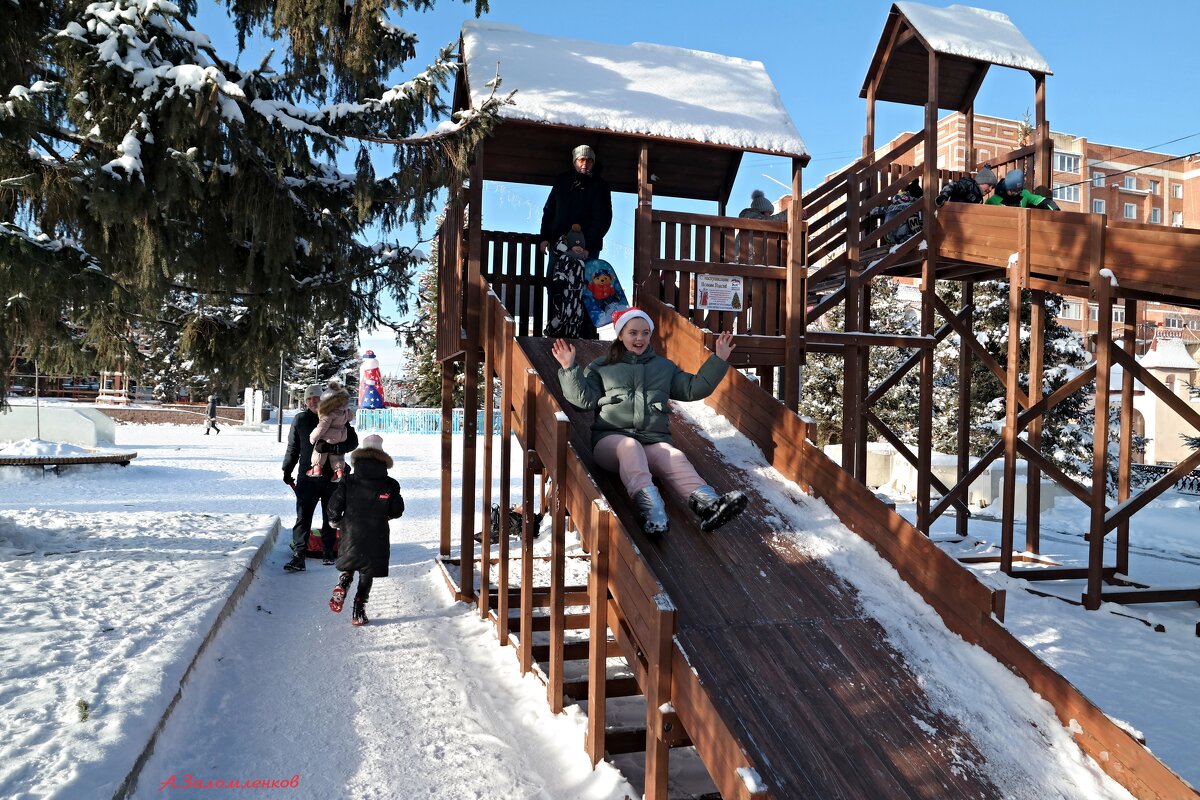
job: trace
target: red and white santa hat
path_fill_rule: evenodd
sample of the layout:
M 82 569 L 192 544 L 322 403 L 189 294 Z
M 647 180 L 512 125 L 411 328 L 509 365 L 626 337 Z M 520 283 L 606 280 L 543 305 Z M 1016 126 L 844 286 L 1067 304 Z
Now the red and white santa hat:
M 631 307 L 613 313 L 613 324 L 616 336 L 619 337 L 624 326 L 629 322 L 635 319 L 641 319 L 646 321 L 652 334 L 655 327 L 653 321 L 646 312 L 639 308 L 635 307 Z

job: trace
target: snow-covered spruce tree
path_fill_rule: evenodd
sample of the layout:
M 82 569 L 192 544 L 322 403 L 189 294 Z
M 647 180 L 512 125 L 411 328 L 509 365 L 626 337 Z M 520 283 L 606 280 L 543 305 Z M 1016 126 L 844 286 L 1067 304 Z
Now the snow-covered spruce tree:
M 357 388 L 359 374 L 358 329 L 349 327 L 344 321 L 325 321 L 314 319 L 305 322 L 301 327 L 302 335 L 296 344 L 291 363 L 285 366 L 285 377 L 292 391 L 299 393 L 312 383 L 323 383 L 333 379 L 341 380 L 352 392 Z
M 1040 452 L 1069 473 L 1090 477 L 1094 382 L 1056 406 L 1044 417 Z M 1043 396 L 1048 395 L 1068 381 L 1092 360 L 1081 341 L 1070 329 L 1057 321 L 1062 299 L 1059 295 L 1047 294 L 1043 344 L 1046 364 L 1043 383 Z M 997 439 L 1004 422 L 1004 385 L 977 359 L 972 359 L 970 453 L 976 456 L 982 455 Z M 1008 283 L 1001 281 L 986 281 L 975 284 L 974 299 L 976 309 L 974 327 L 976 337 L 1002 367 L 1008 364 Z M 935 374 L 935 448 L 947 452 L 956 452 L 957 424 L 962 412 L 958 407 L 958 343 L 956 338 L 939 349 Z M 1020 343 L 1020 385 L 1023 391 L 1028 391 L 1031 292 L 1025 291 L 1022 296 Z
M 817 442 L 820 446 L 840 440 L 843 408 L 844 368 L 843 356 L 839 354 L 810 354 L 803 371 L 801 413 L 814 418 L 818 424 Z M 911 441 L 916 432 L 916 372 L 910 372 L 874 406 L 874 411 L 890 428 L 907 441 Z M 884 278 L 874 282 L 871 300 L 872 328 L 873 332 L 909 335 L 917 332 L 916 321 L 897 299 L 897 286 Z M 868 391 L 877 386 L 893 372 L 909 355 L 910 351 L 886 347 L 873 347 L 870 354 Z M 823 318 L 824 326 L 831 330 L 842 330 L 844 326 L 844 308 L 838 307 Z
M 279 42 L 283 55 L 268 54 L 256 67 L 240 68 L 192 26 L 197 0 L 7 0 L 0 35 L 0 278 L 0 297 L 9 298 L 0 317 L 0 361 L 17 352 L 65 372 L 116 364 L 134 354 L 130 327 L 153 319 L 172 290 L 195 296 L 194 312 L 185 321 L 181 347 L 199 370 L 220 368 L 226 376 L 267 380 L 301 319 L 341 319 L 351 328 L 382 323 L 382 305 L 410 288 L 411 251 L 395 245 L 367 246 L 359 236 L 369 225 L 376 239 L 409 222 L 421 226 L 434 210 L 436 190 L 464 177 L 468 155 L 492 126 L 501 97 L 426 134 L 447 108 L 442 96 L 455 68 L 449 47 L 428 68 L 395 85 L 397 73 L 415 55 L 415 36 L 396 26 L 398 16 L 430 9 L 436 0 L 373 0 L 351 3 L 304 0 L 225 0 L 242 44 L 255 37 Z M 394 154 L 394 172 L 375 175 L 370 147 L 387 146 Z M 339 171 L 338 156 L 357 154 L 354 173 Z M 487 9 L 487 0 L 473 0 L 476 15 Z

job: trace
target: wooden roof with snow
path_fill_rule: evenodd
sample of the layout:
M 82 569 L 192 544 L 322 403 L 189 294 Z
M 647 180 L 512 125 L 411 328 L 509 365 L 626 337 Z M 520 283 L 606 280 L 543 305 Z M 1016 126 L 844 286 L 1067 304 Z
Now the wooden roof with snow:
M 808 161 L 808 151 L 762 63 L 693 50 L 650 44 L 617 45 L 529 33 L 516 27 L 483 21 L 468 21 L 462 29 L 462 69 L 456 89 L 455 109 L 476 108 L 491 94 L 493 81 L 499 73 L 502 93 L 516 90 L 515 104 L 501 110 L 502 123 L 485 145 L 484 178 L 546 185 L 570 166 L 572 149 L 579 144 L 590 144 L 598 154 L 597 166 L 615 191 L 636 191 L 637 156 L 642 142 L 651 141 L 655 194 L 710 200 L 726 200 L 743 152 L 766 153 Z
M 876 100 L 923 106 L 928 96 L 928 52 L 938 55 L 938 106 L 943 109 L 965 111 L 971 106 L 989 68 L 992 64 L 1027 71 L 1034 75 L 1049 75 L 1053 73 L 1045 60 L 1005 14 L 962 5 L 939 8 L 912 2 L 896 2 L 892 7 L 860 94 L 865 99 L 874 80 Z

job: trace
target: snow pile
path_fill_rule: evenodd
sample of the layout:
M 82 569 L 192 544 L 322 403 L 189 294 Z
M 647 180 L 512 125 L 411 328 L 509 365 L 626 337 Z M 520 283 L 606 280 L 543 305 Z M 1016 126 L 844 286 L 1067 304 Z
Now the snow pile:
M 0 456 L 21 457 L 79 457 L 96 455 L 104 451 L 94 449 L 90 449 L 63 442 L 53 442 L 35 438 L 31 438 L 6 443 L 0 442 Z
M 514 26 L 471 20 L 463 26 L 464 54 L 471 83 L 472 106 L 479 107 L 491 94 L 490 82 L 498 70 L 504 92 L 516 90 L 515 105 L 501 108 L 501 117 L 626 133 L 646 134 L 791 155 L 806 155 L 808 151 L 762 63 L 693 50 L 645 43 L 617 45 L 528 33 Z

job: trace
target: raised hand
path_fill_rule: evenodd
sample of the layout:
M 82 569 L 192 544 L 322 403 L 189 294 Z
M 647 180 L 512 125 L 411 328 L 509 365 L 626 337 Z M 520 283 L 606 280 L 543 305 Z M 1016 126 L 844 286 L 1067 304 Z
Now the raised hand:
M 736 346 L 733 342 L 733 335 L 729 332 L 723 332 L 718 335 L 715 344 L 715 353 L 720 358 L 727 361 L 730 355 Z
M 569 369 L 574 365 L 575 359 L 575 347 L 562 339 L 556 339 L 552 346 L 552 354 L 563 369 Z

